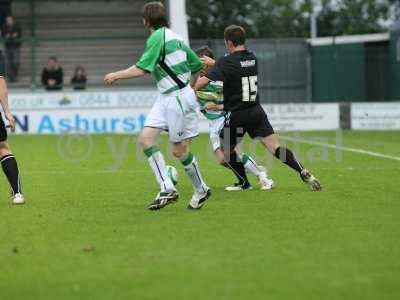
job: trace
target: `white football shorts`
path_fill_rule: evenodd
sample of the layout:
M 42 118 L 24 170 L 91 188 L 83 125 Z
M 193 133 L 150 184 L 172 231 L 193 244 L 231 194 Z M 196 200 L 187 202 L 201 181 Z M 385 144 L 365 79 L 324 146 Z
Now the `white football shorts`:
M 167 131 L 169 135 L 170 142 L 174 143 L 178 143 L 190 138 L 196 137 L 199 133 L 199 117 L 198 113 L 199 109 L 199 105 L 194 90 L 189 86 L 188 86 L 180 90 L 169 94 L 160 94 L 158 97 L 146 119 L 145 126 L 146 127 L 158 128 Z
M 224 117 L 220 117 L 220 118 L 210 121 L 209 125 L 210 139 L 213 150 L 214 151 L 215 151 L 220 148 L 221 148 L 221 143 L 220 134 L 224 127 L 225 118 Z

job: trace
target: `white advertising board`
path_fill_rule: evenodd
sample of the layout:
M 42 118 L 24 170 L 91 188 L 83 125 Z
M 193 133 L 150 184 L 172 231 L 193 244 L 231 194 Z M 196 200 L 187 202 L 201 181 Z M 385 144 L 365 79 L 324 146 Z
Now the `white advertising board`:
M 309 103 L 305 104 L 277 104 L 263 105 L 268 115 L 269 121 L 276 131 L 301 131 L 324 130 L 336 130 L 340 128 L 339 107 L 338 103 L 320 104 L 312 104 Z
M 14 113 L 16 121 L 16 133 L 41 134 L 81 133 L 137 133 L 143 128 L 146 117 L 150 108 L 137 109 L 133 108 L 129 109 L 98 108 L 92 109 L 72 109 L 56 110 L 52 109 L 48 110 L 36 110 L 28 111 L 16 110 Z
M 9 98 L 10 106 L 13 111 L 17 110 L 56 109 L 91 108 L 102 108 L 107 107 L 111 108 L 134 107 L 151 107 L 157 98 L 158 94 L 157 90 L 149 90 L 115 91 L 111 90 L 84 91 L 80 92 L 75 91 L 55 92 L 10 93 Z
M 388 102 L 384 103 L 353 103 L 351 106 L 351 128 L 354 130 L 392 130 L 400 129 L 400 102 Z
M 106 108 L 97 107 L 95 108 L 75 108 L 53 109 L 15 110 L 14 112 L 17 124 L 15 133 L 42 134 L 81 133 L 137 133 L 143 128 L 146 118 L 150 110 L 150 107 Z M 278 131 L 296 131 L 319 130 L 335 130 L 339 128 L 339 108 L 337 104 L 285 104 L 283 105 L 264 105 L 264 109 L 267 111 L 269 119 L 273 127 Z M 201 117 L 200 126 L 200 132 L 208 132 L 208 121 Z

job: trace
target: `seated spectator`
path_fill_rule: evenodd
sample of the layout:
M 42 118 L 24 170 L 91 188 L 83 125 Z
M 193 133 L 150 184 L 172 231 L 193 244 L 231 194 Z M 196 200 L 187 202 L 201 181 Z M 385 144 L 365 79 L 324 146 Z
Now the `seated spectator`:
M 61 90 L 63 86 L 63 71 L 62 67 L 58 64 L 57 58 L 55 56 L 51 56 L 48 60 L 46 67 L 43 69 L 41 78 L 42 84 L 45 88 L 47 90 Z
M 87 79 L 86 71 L 82 65 L 78 65 L 75 69 L 73 76 L 71 79 L 71 84 L 74 90 L 82 90 L 86 89 Z

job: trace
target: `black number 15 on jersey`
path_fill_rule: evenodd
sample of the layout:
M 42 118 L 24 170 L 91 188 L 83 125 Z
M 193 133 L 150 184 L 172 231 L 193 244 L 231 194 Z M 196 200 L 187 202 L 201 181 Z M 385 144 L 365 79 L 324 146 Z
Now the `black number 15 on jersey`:
M 258 89 L 258 77 L 256 76 L 251 76 L 247 77 L 242 77 L 242 90 L 243 92 L 242 101 L 247 102 L 252 102 L 256 101 L 257 97 Z

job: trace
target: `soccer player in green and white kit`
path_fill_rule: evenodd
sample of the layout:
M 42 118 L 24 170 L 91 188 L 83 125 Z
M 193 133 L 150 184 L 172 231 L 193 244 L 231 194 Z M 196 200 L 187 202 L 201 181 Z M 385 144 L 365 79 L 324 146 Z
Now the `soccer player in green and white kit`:
M 220 164 L 232 170 L 232 171 L 240 182 L 240 175 L 225 162 L 224 157 L 224 153 L 221 144 L 220 133 L 224 126 L 225 114 L 223 111 L 223 82 L 211 82 L 196 92 L 197 98 L 200 104 L 202 114 L 211 122 L 209 123 L 210 139 L 213 150 L 217 159 Z M 258 165 L 255 160 L 241 150 L 240 144 L 235 148 L 239 158 L 242 162 L 247 172 L 254 174 L 258 178 L 262 190 L 268 190 L 272 189 L 274 184 L 273 180 L 268 178 L 266 170 L 264 167 Z M 204 46 L 196 51 L 196 54 L 200 57 L 206 56 L 214 59 L 213 51 L 208 47 Z M 242 191 L 238 185 L 225 187 L 227 191 Z M 209 69 L 206 65 L 201 73 L 204 77 Z
M 188 206 L 189 209 L 200 209 L 211 194 L 210 188 L 206 185 L 200 173 L 198 164 L 195 157 L 188 151 L 188 145 L 193 137 L 198 136 L 198 117 L 197 112 L 199 107 L 194 90 L 190 86 L 191 75 L 200 71 L 204 65 L 191 48 L 186 45 L 180 36 L 168 28 L 165 8 L 161 2 L 149 2 L 144 6 L 143 17 L 144 25 L 150 30 L 151 34 L 146 43 L 145 50 L 138 62 L 130 68 L 105 75 L 105 83 L 111 84 L 117 80 L 143 76 L 147 73 L 152 73 L 156 80 L 160 94 L 146 120 L 145 126 L 140 135 L 139 140 L 161 189 L 156 198 L 149 206 L 149 210 L 156 210 L 176 201 L 179 195 L 167 173 L 166 166 L 163 156 L 156 146 L 157 137 L 164 130 L 168 132 L 173 155 L 181 161 L 187 174 L 191 181 L 195 190 Z

